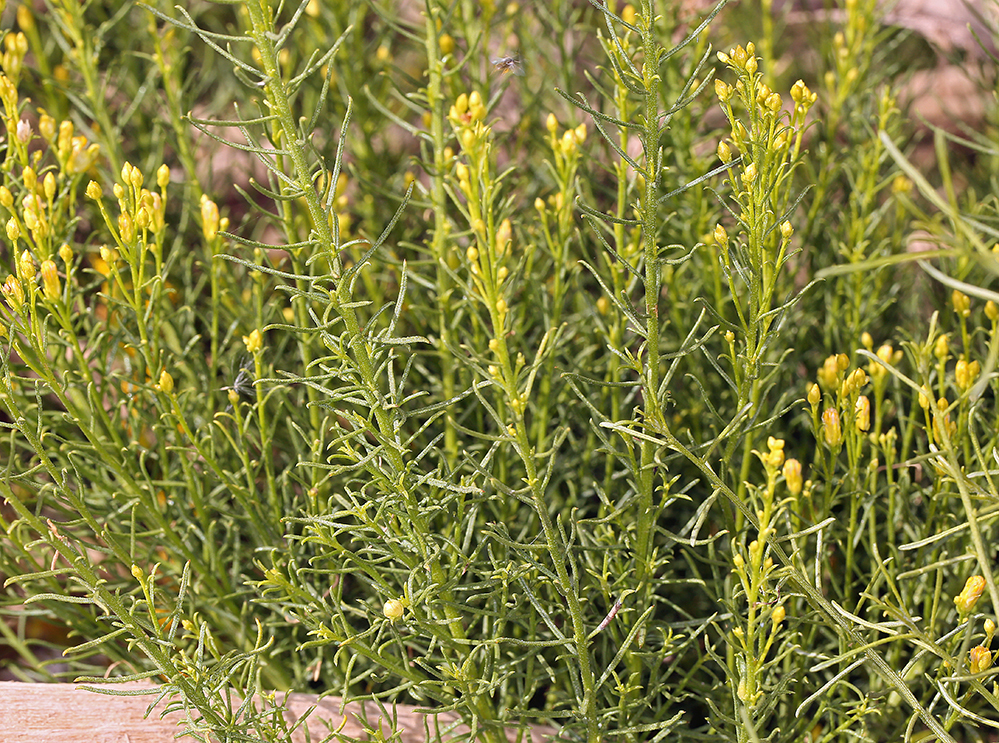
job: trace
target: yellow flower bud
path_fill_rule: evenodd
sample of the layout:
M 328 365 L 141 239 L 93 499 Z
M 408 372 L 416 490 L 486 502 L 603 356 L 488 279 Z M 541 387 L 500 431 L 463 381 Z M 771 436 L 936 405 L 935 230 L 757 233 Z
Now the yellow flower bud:
M 570 155 L 576 151 L 576 136 L 571 129 L 567 129 L 565 133 L 562 135 L 562 139 L 559 143 L 559 146 L 566 155 Z
M 439 36 L 438 42 L 441 53 L 445 55 L 451 54 L 455 48 L 455 42 L 452 36 L 446 33 Z
M 161 191 L 166 188 L 170 181 L 170 168 L 165 164 L 161 164 L 161 166 L 157 169 L 156 182 Z
M 43 180 L 43 189 L 46 199 L 51 202 L 55 196 L 56 188 L 56 182 L 54 174 L 50 171 L 45 176 Z
M 952 302 L 955 311 L 959 316 L 966 317 L 970 316 L 970 298 L 966 295 L 955 289 L 952 293 Z
M 553 134 L 557 131 L 558 125 L 557 119 L 553 113 L 549 113 L 546 118 L 546 128 L 549 132 L 549 133 Z
M 780 231 L 782 236 L 784 240 L 790 240 L 790 239 L 794 232 L 793 227 L 789 221 L 784 221 L 780 227 Z
M 870 401 L 868 397 L 863 395 L 858 397 L 855 406 L 855 422 L 858 431 L 865 432 L 869 430 L 870 426 Z
M 405 604 L 400 600 L 396 599 L 392 599 L 384 603 L 383 611 L 386 617 L 393 623 L 398 620 L 401 619 L 405 611 Z
M 728 239 L 727 231 L 720 223 L 716 225 L 713 234 L 716 245 L 723 246 L 727 245 Z
M 16 242 L 20 235 L 20 227 L 15 217 L 11 217 L 6 224 L 6 234 L 11 242 Z
M 766 464 L 775 469 L 780 467 L 784 462 L 784 451 L 785 441 L 771 436 L 767 440 L 768 448 L 768 454 L 766 458 Z
M 46 260 L 41 263 L 40 270 L 44 296 L 51 301 L 55 301 L 59 299 L 61 295 L 61 287 L 57 267 L 54 261 L 50 260 Z
M 799 79 L 792 86 L 790 92 L 792 99 L 796 104 L 800 104 L 804 101 L 807 100 L 810 95 L 810 91 L 803 81 L 804 80 Z
M 51 142 L 56 132 L 55 120 L 49 114 L 42 114 L 39 118 L 39 132 L 47 141 Z
M 2 286 L 0 286 L 0 290 L 7 304 L 15 313 L 19 313 L 24 303 L 25 295 L 23 287 L 20 280 L 15 275 L 9 275 Z
M 981 673 L 987 670 L 992 664 L 992 654 L 990 650 L 980 645 L 973 648 L 969 651 L 969 663 L 970 669 L 973 674 Z
M 954 599 L 959 614 L 963 617 L 971 613 L 982 594 L 986 585 L 985 579 L 980 575 L 973 575 L 967 579 L 964 587 L 960 593 Z
M 837 356 L 831 355 L 825 359 L 822 368 L 818 369 L 817 376 L 819 383 L 828 389 L 832 389 L 836 387 L 840 372 Z
M 754 182 L 757 176 L 757 169 L 755 163 L 750 163 L 745 169 L 742 179 L 744 185 Z
M 836 449 L 843 443 L 839 412 L 834 408 L 827 408 L 822 415 L 823 433 L 825 441 L 830 448 Z
M 96 181 L 92 180 L 88 184 L 85 192 L 86 196 L 96 201 L 101 199 L 103 194 L 101 186 Z
M 985 306 L 985 314 L 990 321 L 994 323 L 999 319 L 999 307 L 993 300 L 988 300 Z
M 243 336 L 242 339 L 246 348 L 249 353 L 253 354 L 262 349 L 262 333 L 259 329 L 255 329 L 247 336 Z
M 118 216 L 118 225 L 122 241 L 126 243 L 131 243 L 135 237 L 135 227 L 134 222 L 129 214 L 123 213 Z
M 728 144 L 722 140 L 719 143 L 717 147 L 717 155 L 722 162 L 728 164 L 732 159 L 732 151 Z
M 948 334 L 943 334 L 939 336 L 934 345 L 934 354 L 939 361 L 943 362 L 949 357 Z
M 202 229 L 203 235 L 207 241 L 212 241 L 217 236 L 220 225 L 220 220 L 218 207 L 216 203 L 210 199 L 204 194 L 201 195 L 200 211 L 202 220 Z
M 821 400 L 821 391 L 818 385 L 810 382 L 807 389 L 807 400 L 812 407 L 817 407 Z
M 771 615 L 772 623 L 775 628 L 783 622 L 786 617 L 786 611 L 783 605 L 775 607 Z
M 967 362 L 966 360 L 962 359 L 957 361 L 955 368 L 955 380 L 957 388 L 963 392 L 970 388 L 974 383 L 980 371 L 980 365 L 978 361 Z
M 719 100 L 724 103 L 731 99 L 733 92 L 733 88 L 721 79 L 716 79 L 715 84 L 715 93 Z
M 159 390 L 166 394 L 170 394 L 174 388 L 174 381 L 171 375 L 165 370 L 161 371 L 161 372 L 157 386 Z
M 803 482 L 802 479 L 802 464 L 796 459 L 789 459 L 784 462 L 782 471 L 785 479 L 786 484 L 790 493 L 795 496 L 799 495 L 802 489 Z
M 36 268 L 30 252 L 26 248 L 21 254 L 18 261 L 18 266 L 21 276 L 24 280 L 29 282 L 33 281 L 36 275 Z
M 897 175 L 892 182 L 891 191 L 894 194 L 905 194 L 912 190 L 913 185 L 911 180 L 902 175 Z

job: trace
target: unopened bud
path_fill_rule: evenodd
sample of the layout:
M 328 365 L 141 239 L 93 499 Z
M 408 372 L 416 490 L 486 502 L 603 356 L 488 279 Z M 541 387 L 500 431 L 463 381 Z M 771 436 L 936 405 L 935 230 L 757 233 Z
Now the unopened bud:
M 985 579 L 980 575 L 973 575 L 967 579 L 966 583 L 959 595 L 954 598 L 954 601 L 959 613 L 962 617 L 971 613 L 982 594 L 986 585 Z
M 823 434 L 827 445 L 834 449 L 838 448 L 842 443 L 842 433 L 839 414 L 835 408 L 828 408 L 822 413 Z
M 803 485 L 802 476 L 802 464 L 796 459 L 789 459 L 784 462 L 783 469 L 783 473 L 787 487 L 791 494 L 796 496 L 800 494 Z
M 59 299 L 61 295 L 61 289 L 57 266 L 53 260 L 46 260 L 41 263 L 40 270 L 44 296 L 51 301 L 55 301 Z
M 966 295 L 955 289 L 952 293 L 952 301 L 955 311 L 959 316 L 966 317 L 970 316 L 970 298 Z
M 980 371 L 980 365 L 978 361 L 967 362 L 966 360 L 962 359 L 957 361 L 955 368 L 955 381 L 958 389 L 963 392 L 971 387 L 974 383 Z
M 174 388 L 174 381 L 171 375 L 166 370 L 162 370 L 160 375 L 157 387 L 161 391 L 166 394 L 170 394 Z
M 870 426 L 870 402 L 868 397 L 863 395 L 858 397 L 855 406 L 855 422 L 858 431 L 865 432 L 869 430 Z
M 405 607 L 403 602 L 397 599 L 392 599 L 384 603 L 383 611 L 386 617 L 392 622 L 394 622 L 402 618 L 405 610 Z

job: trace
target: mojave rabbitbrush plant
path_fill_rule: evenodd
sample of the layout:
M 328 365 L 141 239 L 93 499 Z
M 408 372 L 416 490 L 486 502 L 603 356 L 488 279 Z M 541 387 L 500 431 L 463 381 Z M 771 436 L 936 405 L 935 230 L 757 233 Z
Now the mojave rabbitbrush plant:
M 376 702 L 382 718 L 365 720 L 375 740 L 392 735 L 395 702 L 422 705 L 429 739 L 526 740 L 537 722 L 579 741 L 986 741 L 999 725 L 992 647 L 999 597 L 991 567 L 999 513 L 999 439 L 995 101 L 989 97 L 988 126 L 954 150 L 945 131 L 919 134 L 899 100 L 900 80 L 925 52 L 919 39 L 881 23 L 874 0 L 849 0 L 808 29 L 808 55 L 785 30 L 793 18 L 769 2 L 728 7 L 658 2 L 374 0 L 113 3 L 49 0 L 6 3 L 0 81 L 3 118 L 0 214 L 5 223 L 0 340 L 2 671 L 28 681 L 74 680 L 101 693 L 121 693 L 118 681 L 146 681 L 158 709 L 186 709 L 186 732 L 200 741 L 289 740 L 295 731 L 274 691 L 297 690 Z M 913 165 L 916 136 L 933 137 L 934 165 Z M 463 728 L 444 724 L 441 711 L 457 712 Z

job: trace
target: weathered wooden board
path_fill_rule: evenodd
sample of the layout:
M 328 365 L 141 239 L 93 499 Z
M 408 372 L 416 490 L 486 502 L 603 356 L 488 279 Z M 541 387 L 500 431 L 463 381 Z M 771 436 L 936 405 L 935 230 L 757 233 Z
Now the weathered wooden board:
M 162 702 L 147 719 L 144 714 L 155 696 L 116 697 L 92 693 L 73 684 L 38 684 L 15 682 L 0 682 L 0 743 L 170 743 L 182 732 L 183 713 L 173 713 L 161 718 Z M 396 732 L 403 743 L 426 742 L 426 722 L 433 731 L 436 725 L 443 729 L 454 723 L 457 718 L 453 713 L 443 713 L 431 718 L 416 712 L 414 707 L 402 705 L 396 707 L 397 718 L 393 721 L 385 718 L 376 705 L 369 703 L 363 708 L 358 704 L 349 705 L 341 712 L 340 698 L 329 697 L 319 700 L 316 695 L 292 694 L 288 700 L 288 719 L 299 719 L 313 704 L 318 706 L 306 721 L 312 741 L 320 741 L 329 734 L 330 726 L 348 737 L 367 739 L 366 731 L 376 727 L 380 718 L 383 734 L 387 740 Z M 511 729 L 508 736 L 511 741 L 522 740 L 526 743 L 541 743 L 556 736 L 555 729 L 544 726 L 532 726 L 529 737 Z M 305 741 L 304 731 L 299 731 L 295 741 Z M 142 688 L 133 684 L 116 688 Z

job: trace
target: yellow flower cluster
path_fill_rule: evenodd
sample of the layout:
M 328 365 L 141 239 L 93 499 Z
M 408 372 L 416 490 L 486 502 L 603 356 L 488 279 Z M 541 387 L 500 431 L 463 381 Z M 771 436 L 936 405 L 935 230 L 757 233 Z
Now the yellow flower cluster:
M 861 435 L 866 434 L 872 427 L 872 406 L 870 398 L 861 392 L 873 380 L 864 369 L 854 368 L 851 372 L 849 357 L 844 354 L 828 356 L 817 374 L 817 383 L 809 384 L 807 392 L 807 400 L 812 410 L 813 424 L 822 441 L 831 451 L 834 457 L 846 443 L 850 447 L 851 459 L 855 460 L 860 450 Z M 822 403 L 825 396 L 832 398 L 823 408 Z M 883 376 L 878 372 L 878 381 Z M 890 346 L 886 346 L 890 355 Z
M 103 202 L 103 190 L 96 181 L 91 181 L 86 190 L 86 195 L 97 203 L 107 226 L 123 254 L 127 256 L 130 263 L 135 261 L 147 247 L 148 237 L 161 235 L 165 224 L 165 209 L 166 189 L 170 181 L 170 169 L 162 164 L 157 171 L 156 182 L 159 192 L 151 191 L 143 186 L 144 177 L 139 169 L 126 162 L 120 172 L 120 182 L 115 183 L 112 189 L 118 205 L 118 216 L 113 221 Z

